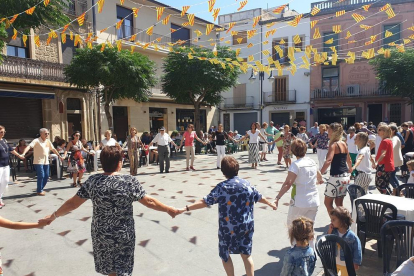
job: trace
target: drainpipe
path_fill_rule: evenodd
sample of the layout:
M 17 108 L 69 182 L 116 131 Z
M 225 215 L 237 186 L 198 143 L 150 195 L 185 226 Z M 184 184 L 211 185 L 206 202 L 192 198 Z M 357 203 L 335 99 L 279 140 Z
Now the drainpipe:
M 263 122 L 262 118 L 263 114 L 263 81 L 264 77 L 262 78 L 260 78 L 260 121 L 259 121 L 261 125 Z M 261 34 L 260 39 L 260 48 L 261 46 L 260 54 L 261 56 L 260 61 L 263 65 L 263 43 L 262 45 L 263 39 L 263 25 L 261 25 L 261 31 L 260 29 Z

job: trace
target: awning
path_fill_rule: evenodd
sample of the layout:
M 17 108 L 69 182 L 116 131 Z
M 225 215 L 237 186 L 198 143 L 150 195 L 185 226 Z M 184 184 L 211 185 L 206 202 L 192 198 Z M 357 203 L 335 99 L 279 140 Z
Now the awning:
M 0 89 L 0 97 L 12 97 L 25 98 L 44 99 L 54 99 L 56 94 L 48 92 L 32 91 L 3 90 Z

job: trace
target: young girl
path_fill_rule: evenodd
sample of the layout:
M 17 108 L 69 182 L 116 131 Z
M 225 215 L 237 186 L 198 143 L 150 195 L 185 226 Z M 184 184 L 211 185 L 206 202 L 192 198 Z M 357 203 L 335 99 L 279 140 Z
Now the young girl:
M 72 154 L 70 157 L 68 171 L 70 173 L 76 173 L 80 175 L 84 173 L 86 170 L 85 164 L 84 163 L 84 159 L 80 150 L 77 146 L 72 146 Z M 73 181 L 72 186 L 75 187 L 79 184 L 81 186 L 83 185 L 82 184 L 79 179 L 78 183 L 77 182 L 76 184 L 76 177 L 73 177 Z
M 291 225 L 289 231 L 289 235 L 291 242 L 296 239 L 296 245 L 292 248 L 287 251 L 285 255 L 284 260 L 282 271 L 280 276 L 293 276 L 297 275 L 306 276 L 311 276 L 313 272 L 315 267 L 316 257 L 314 250 L 309 246 L 309 241 L 314 239 L 314 232 L 313 228 L 314 222 L 310 219 L 303 217 L 294 220 Z
M 414 183 L 414 160 L 411 160 L 407 162 L 407 166 L 409 171 L 409 178 L 407 182 L 408 183 Z
M 16 230 L 26 229 L 37 228 L 42 227 L 47 225 L 47 221 L 43 220 L 38 222 L 39 223 L 16 222 L 11 221 L 4 218 L 0 217 L 0 227 Z M 3 275 L 2 265 L 1 258 L 1 253 L 0 255 L 0 275 Z
M 353 255 L 353 261 L 355 270 L 358 270 L 362 262 L 362 252 L 360 240 L 350 228 L 352 221 L 351 215 L 347 209 L 343 207 L 337 207 L 330 211 L 331 223 L 329 227 L 328 234 L 333 234 L 338 236 L 344 239 L 344 240 L 349 246 Z M 341 249 L 336 252 L 336 256 L 337 272 L 341 272 L 341 276 L 349 276 L 346 267 L 344 253 L 342 249 Z
M 355 143 L 359 149 L 355 164 L 352 169 L 352 171 L 356 170 L 358 173 L 355 178 L 355 184 L 361 187 L 365 190 L 365 193 L 367 193 L 369 185 L 373 179 L 371 171 L 372 164 L 376 164 L 374 160 L 370 153 L 371 153 L 370 149 L 367 144 L 368 144 L 368 136 L 365 132 L 361 132 L 356 135 L 355 139 Z
M 291 164 L 292 153 L 291 152 L 291 144 L 296 138 L 290 131 L 289 133 L 290 128 L 289 125 L 285 125 L 284 128 L 283 147 L 283 157 L 285 162 L 286 168 L 287 170 L 290 166 Z

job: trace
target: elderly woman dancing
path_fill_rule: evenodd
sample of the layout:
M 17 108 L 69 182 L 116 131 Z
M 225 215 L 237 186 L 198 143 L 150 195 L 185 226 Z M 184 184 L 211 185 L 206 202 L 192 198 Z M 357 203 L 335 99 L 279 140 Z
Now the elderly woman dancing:
M 100 157 L 104 173 L 92 175 L 79 190 L 76 195 L 67 201 L 56 211 L 51 215 L 44 218 L 49 224 L 59 217 L 63 216 L 76 209 L 90 198 L 93 204 L 92 235 L 93 254 L 95 263 L 96 272 L 106 275 L 114 276 L 121 275 L 132 275 L 134 263 L 135 237 L 135 226 L 133 216 L 133 202 L 137 201 L 147 207 L 157 211 L 166 212 L 173 218 L 179 213 L 177 209 L 167 206 L 155 199 L 147 195 L 137 179 L 129 175 L 120 175 L 119 172 L 122 167 L 122 159 L 123 155 L 120 147 L 108 146 L 102 150 Z

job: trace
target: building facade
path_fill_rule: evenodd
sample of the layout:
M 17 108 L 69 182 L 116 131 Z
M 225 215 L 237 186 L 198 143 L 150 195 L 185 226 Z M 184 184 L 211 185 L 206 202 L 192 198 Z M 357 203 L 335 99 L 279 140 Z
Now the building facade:
M 323 123 L 341 122 L 348 127 L 356 122 L 365 121 L 371 121 L 377 124 L 382 121 L 387 122 L 394 122 L 398 124 L 411 119 L 411 106 L 407 105 L 407 100 L 400 97 L 392 96 L 389 92 L 382 88 L 381 84 L 376 77 L 376 73 L 366 58 L 361 58 L 362 52 L 374 48 L 376 53 L 380 48 L 389 48 L 392 43 L 399 44 L 403 43 L 403 39 L 413 34 L 409 29 L 414 23 L 414 1 L 394 0 L 396 1 L 346 0 L 339 3 L 335 1 L 325 1 L 313 3 L 312 8 L 317 7 L 321 10 L 317 15 L 312 17 L 311 20 L 319 20 L 312 32 L 313 34 L 318 27 L 322 38 L 312 39 L 312 43 L 319 53 L 327 51 L 329 57 L 333 53 L 330 47 L 335 46 L 339 57 L 338 63 L 334 66 L 330 61 L 328 65 L 315 65 L 311 71 L 311 107 L 312 121 Z M 385 11 L 378 12 L 386 3 L 390 3 L 396 15 L 390 19 Z M 344 62 L 350 52 L 355 52 L 356 58 L 353 63 Z M 355 13 L 362 15 L 366 18 L 358 24 L 351 16 Z M 334 24 L 342 26 L 342 32 L 336 34 L 333 29 Z M 336 17 L 336 12 L 346 10 L 344 15 Z M 362 5 L 371 5 L 367 11 L 362 9 Z M 362 29 L 361 24 L 371 27 L 366 30 Z M 404 47 L 412 47 L 414 42 L 410 42 Z M 351 35 L 348 39 L 348 30 Z M 330 40 L 331 44 L 326 44 Z

